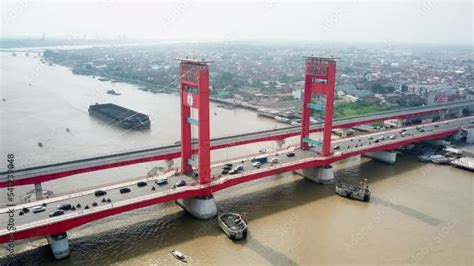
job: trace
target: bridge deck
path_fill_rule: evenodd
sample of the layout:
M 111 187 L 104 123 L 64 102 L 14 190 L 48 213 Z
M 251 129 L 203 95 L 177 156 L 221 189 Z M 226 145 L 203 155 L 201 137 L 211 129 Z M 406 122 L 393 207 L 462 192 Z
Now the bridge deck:
M 251 166 L 250 158 L 244 159 L 244 170 L 241 174 L 217 176 L 221 171 L 222 163 L 212 165 L 212 174 L 217 177 L 208 185 L 198 185 L 192 177 L 183 175 L 169 175 L 169 184 L 161 186 L 156 185 L 153 178 L 143 178 L 142 181 L 147 182 L 147 186 L 138 188 L 135 181 L 101 188 L 107 192 L 106 198 L 111 198 L 111 203 L 101 203 L 102 197 L 95 197 L 92 190 L 77 192 L 72 194 L 0 209 L 0 223 L 7 224 L 9 209 L 14 209 L 16 230 L 14 239 L 20 239 L 60 233 L 83 224 L 115 214 L 164 202 L 183 198 L 208 194 L 228 187 L 259 178 L 289 171 L 310 167 L 327 165 L 336 161 L 359 154 L 374 151 L 395 148 L 422 140 L 445 137 L 455 133 L 465 124 L 474 122 L 473 116 L 438 122 L 423 125 L 423 133 L 415 128 L 420 125 L 404 127 L 407 133 L 405 137 L 400 136 L 401 129 L 394 129 L 341 139 L 333 141 L 332 147 L 341 147 L 332 156 L 324 157 L 312 150 L 304 151 L 296 148 L 294 157 L 288 157 L 283 154 L 287 151 L 281 151 L 278 156 L 269 153 L 269 158 L 276 157 L 280 161 L 276 164 L 265 163 L 258 169 Z M 67 211 L 65 215 L 50 218 L 49 213 L 54 211 L 58 205 L 65 203 L 75 204 L 80 203 L 83 207 L 75 211 Z M 30 212 L 19 217 L 19 211 L 23 208 L 29 208 L 43 203 L 47 203 L 45 212 L 34 214 Z M 173 189 L 172 185 L 179 180 L 187 180 L 188 186 Z M 4 228 L 0 233 L 0 244 L 8 240 L 8 231 Z M 119 189 L 123 187 L 129 187 L 132 191 L 126 194 L 120 194 Z M 372 140 L 385 136 L 385 140 L 376 143 Z M 97 203 L 98 207 L 92 207 L 93 202 Z M 89 211 L 83 208 L 89 204 Z M 395 139 L 388 139 L 389 136 L 395 136 Z M 156 191 L 150 190 L 154 186 Z M 238 163 L 243 159 L 238 159 Z
M 22 185 L 38 183 L 56 179 L 76 174 L 122 166 L 146 162 L 178 158 L 180 155 L 180 145 L 173 145 L 164 147 L 154 148 L 144 150 L 127 152 L 119 154 L 104 156 L 40 166 L 31 167 L 15 170 L 15 181 L 14 185 Z M 347 119 L 336 119 L 333 124 L 334 128 L 349 128 L 353 126 L 394 118 L 404 118 L 416 116 L 453 108 L 461 108 L 474 105 L 474 100 L 449 103 L 432 106 L 418 107 L 407 109 L 394 111 L 390 111 L 374 114 L 364 115 Z M 296 136 L 300 133 L 300 127 L 296 126 L 280 129 L 270 130 L 214 139 L 211 142 L 211 149 L 217 149 L 264 141 L 276 140 Z M 8 185 L 5 171 L 0 174 L 0 187 L 5 187 Z M 321 123 L 311 125 L 311 132 L 315 132 L 321 130 Z

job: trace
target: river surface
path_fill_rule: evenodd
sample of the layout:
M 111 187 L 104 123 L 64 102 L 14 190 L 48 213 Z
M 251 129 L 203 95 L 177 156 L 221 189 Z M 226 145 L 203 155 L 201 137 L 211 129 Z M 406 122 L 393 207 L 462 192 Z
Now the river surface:
M 337 179 L 355 183 L 368 178 L 373 194 L 370 204 L 344 199 L 334 194 L 334 187 L 314 184 L 293 173 L 288 173 L 251 182 L 217 192 L 215 196 L 219 211 L 232 211 L 242 213 L 249 224 L 250 235 L 244 241 L 232 242 L 221 232 L 215 220 L 197 221 L 170 202 L 106 218 L 69 231 L 71 258 L 55 262 L 45 239 L 18 241 L 15 247 L 16 260 L 20 263 L 62 265 L 116 264 L 121 265 L 179 265 L 169 252 L 174 248 L 188 255 L 189 264 L 221 265 L 226 264 L 277 264 L 281 265 L 350 264 L 406 264 L 473 265 L 473 204 L 473 173 L 454 168 L 421 163 L 411 156 L 399 156 L 397 165 L 386 165 L 366 158 L 354 157 L 335 165 Z M 0 123 L 0 169 L 5 169 L 7 153 L 15 153 L 15 167 L 20 168 L 125 151 L 173 144 L 179 137 L 179 100 L 176 95 L 151 93 L 138 90 L 136 86 L 122 83 L 101 82 L 91 77 L 74 75 L 66 67 L 42 64 L 34 53 L 28 57 L 21 53 L 14 57 L 9 53 L 0 53 L 1 59 L 0 74 L 1 82 Z M 232 110 L 222 109 L 211 103 L 211 136 L 218 137 L 285 126 L 272 120 L 259 117 L 254 112 L 240 109 Z M 145 163 L 138 165 L 79 175 L 43 184 L 44 188 L 59 194 L 85 187 L 95 186 L 144 175 L 159 163 Z M 148 114 L 152 122 L 151 130 L 143 132 L 131 132 L 109 126 L 88 116 L 87 107 L 96 102 L 112 102 Z M 212 152 L 212 160 L 220 160 L 254 152 L 263 147 L 272 148 L 275 143 L 261 143 Z M 32 185 L 15 188 L 16 195 L 21 195 L 32 189 Z M 6 189 L 0 189 L 0 205 L 6 204 Z M 111 88 L 123 95 L 113 96 L 105 92 Z M 6 255 L 4 244 L 0 251 L 0 258 Z M 44 143 L 41 149 L 38 142 Z

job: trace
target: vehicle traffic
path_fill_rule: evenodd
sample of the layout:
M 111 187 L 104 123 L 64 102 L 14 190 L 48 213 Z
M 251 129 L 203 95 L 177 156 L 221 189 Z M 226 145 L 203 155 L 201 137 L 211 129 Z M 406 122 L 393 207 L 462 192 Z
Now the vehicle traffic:
M 176 184 L 172 187 L 175 188 L 186 186 L 186 182 L 185 180 L 181 180 L 176 183 L 174 183 Z

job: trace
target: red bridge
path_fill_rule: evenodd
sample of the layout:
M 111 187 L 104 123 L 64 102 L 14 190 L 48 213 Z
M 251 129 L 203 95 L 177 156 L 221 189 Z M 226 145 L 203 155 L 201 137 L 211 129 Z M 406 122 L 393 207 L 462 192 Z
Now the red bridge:
M 421 141 L 446 138 L 457 133 L 463 125 L 474 123 L 474 116 L 464 116 L 464 109 L 472 106 L 473 101 L 462 102 L 375 114 L 332 121 L 336 66 L 336 58 L 307 57 L 306 64 L 302 126 L 217 139 L 211 141 L 209 131 L 209 62 L 180 59 L 181 133 L 181 145 L 165 147 L 23 169 L 14 172 L 15 181 L 8 180 L 8 173 L 2 173 L 2 187 L 10 187 L 18 185 L 34 184 L 38 192 L 36 201 L 0 209 L 0 221 L 7 225 L 10 218 L 14 217 L 14 228 L 0 230 L 0 243 L 35 237 L 46 236 L 56 258 L 63 258 L 69 255 L 67 231 L 78 226 L 112 215 L 160 203 L 176 200 L 178 204 L 197 218 L 210 219 L 218 213 L 212 193 L 242 183 L 290 171 L 301 171 L 307 179 L 324 184 L 331 183 L 334 178 L 331 164 L 346 158 L 362 154 L 389 163 L 395 163 L 396 155 L 392 150 Z M 181 166 L 160 176 L 146 177 L 131 181 L 44 199 L 41 194 L 41 182 L 86 172 L 156 160 L 170 160 L 181 157 Z M 211 163 L 210 150 L 252 143 L 261 141 L 277 141 L 280 147 L 278 151 L 261 153 L 262 163 L 258 168 L 252 161 L 253 156 L 220 162 Z M 436 119 L 426 123 L 379 131 L 347 138 L 344 133 L 353 126 L 385 120 L 428 116 Z M 282 149 L 283 139 L 300 135 L 300 144 Z M 50 217 L 58 205 L 71 204 L 73 210 L 68 209 L 61 215 Z M 325 120 L 320 124 L 309 125 L 310 116 L 319 112 Z M 343 137 L 335 140 L 330 139 L 333 128 L 343 128 Z M 192 142 L 192 127 L 197 127 L 198 139 L 196 143 Z M 232 164 L 231 173 L 221 172 L 224 164 Z M 322 131 L 322 139 L 311 132 Z

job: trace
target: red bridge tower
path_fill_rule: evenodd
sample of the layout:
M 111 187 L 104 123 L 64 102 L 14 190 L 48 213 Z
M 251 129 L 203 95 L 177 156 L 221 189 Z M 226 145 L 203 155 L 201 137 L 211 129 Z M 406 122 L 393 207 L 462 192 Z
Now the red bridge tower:
M 305 79 L 303 99 L 302 114 L 301 147 L 304 150 L 308 149 L 310 144 L 320 148 L 322 156 L 328 156 L 331 152 L 331 142 L 332 126 L 334 102 L 335 79 L 336 67 L 336 58 L 329 58 L 315 57 L 311 56 L 306 58 L 305 73 Z M 309 138 L 310 128 L 310 118 L 313 110 L 322 112 L 324 113 L 323 132 L 322 144 L 320 141 Z M 312 103 L 313 95 L 317 95 L 320 103 Z
M 205 184 L 210 182 L 210 130 L 209 107 L 209 75 L 208 64 L 212 61 L 183 59 L 178 59 L 180 62 L 180 77 L 181 133 L 181 168 L 183 173 L 188 173 L 193 171 L 193 166 L 198 169 L 199 184 Z M 192 134 L 192 126 L 198 127 L 197 153 L 193 153 Z M 192 108 L 198 111 L 197 119 L 192 117 Z

